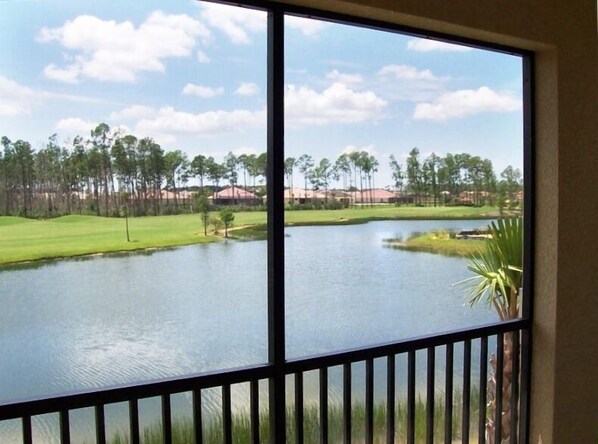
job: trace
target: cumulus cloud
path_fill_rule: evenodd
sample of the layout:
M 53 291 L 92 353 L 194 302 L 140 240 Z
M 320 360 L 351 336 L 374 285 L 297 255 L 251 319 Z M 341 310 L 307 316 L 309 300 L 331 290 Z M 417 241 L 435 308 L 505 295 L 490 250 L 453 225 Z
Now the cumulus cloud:
M 366 152 L 371 155 L 377 155 L 374 145 L 367 145 L 359 147 L 354 145 L 348 145 L 342 150 L 341 154 L 350 154 L 356 152 Z
M 203 98 L 212 98 L 224 94 L 224 88 L 220 87 L 217 88 L 209 87 L 188 83 L 183 89 L 183 94 L 188 95 L 194 95 Z
M 408 40 L 407 45 L 407 49 L 412 51 L 423 52 L 439 51 L 450 52 L 465 52 L 470 51 L 473 49 L 466 46 L 454 44 L 428 39 L 415 38 Z
M 210 3 L 202 3 L 201 17 L 212 27 L 217 29 L 224 33 L 228 36 L 232 43 L 239 44 L 251 44 L 251 39 L 250 35 L 265 31 L 267 22 L 267 17 L 264 12 L 250 9 Z
M 305 36 L 310 37 L 315 37 L 321 33 L 327 26 L 327 23 L 323 21 L 300 17 L 294 16 L 285 16 L 285 25 L 292 29 L 298 30 L 302 32 Z
M 243 96 L 252 96 L 258 94 L 260 90 L 258 86 L 254 83 L 248 83 L 244 82 L 236 89 L 235 94 Z
M 210 59 L 204 51 L 200 50 L 198 50 L 197 53 L 197 59 L 199 63 L 205 64 L 209 64 L 211 61 Z
M 424 120 L 445 121 L 450 119 L 461 118 L 472 115 L 490 112 L 510 112 L 520 110 L 522 106 L 521 99 L 515 97 L 509 93 L 497 93 L 488 87 L 484 86 L 476 90 L 461 90 L 444 94 L 434 101 L 430 103 L 418 103 L 415 108 L 413 116 L 414 120 Z
M 68 83 L 76 83 L 83 77 L 104 81 L 121 81 L 130 82 L 135 81 L 140 72 L 165 72 L 164 59 L 189 56 L 198 41 L 206 42 L 210 37 L 210 31 L 200 22 L 187 15 L 167 15 L 160 11 L 154 11 L 147 20 L 137 27 L 129 21 L 119 22 L 112 20 L 103 20 L 95 16 L 81 15 L 57 28 L 42 28 L 37 37 L 38 41 L 44 43 L 57 42 L 65 48 L 75 53 L 73 61 L 62 67 L 52 64 L 45 67 L 44 73 L 47 78 Z
M 441 80 L 441 78 L 435 76 L 429 69 L 419 70 L 415 67 L 408 65 L 387 65 L 379 70 L 378 75 L 383 76 L 392 76 L 398 79 L 413 80 L 427 80 L 434 81 Z
M 142 119 L 136 124 L 136 131 L 141 134 L 179 134 L 202 135 L 213 135 L 246 130 L 265 126 L 266 116 L 265 110 L 257 111 L 240 110 L 226 111 L 218 110 L 195 114 L 176 110 L 172 107 L 164 107 L 159 109 L 154 117 Z
M 435 75 L 430 69 L 419 69 L 413 66 L 407 65 L 397 65 L 396 64 L 383 66 L 377 73 L 377 79 L 379 86 L 384 93 L 384 96 L 395 100 L 420 101 L 431 100 L 436 97 L 443 88 L 449 77 L 443 77 Z
M 312 125 L 323 125 L 331 123 L 357 123 L 380 118 L 387 102 L 371 91 L 357 92 L 341 83 L 335 83 L 320 93 L 307 87 L 297 87 L 293 85 L 287 86 L 285 97 L 285 116 L 290 124 L 295 126 Z
M 90 133 L 98 124 L 97 122 L 89 121 L 82 119 L 78 117 L 70 117 L 59 120 L 56 125 L 56 129 L 61 135 L 68 136 L 78 136 L 76 135 L 86 136 L 90 134 Z
M 0 116 L 13 116 L 30 114 L 33 106 L 37 98 L 37 94 L 33 89 L 26 87 L 10 79 L 0 76 Z
M 352 74 L 342 73 L 335 69 L 334 70 L 326 74 L 326 78 L 335 82 L 346 84 L 354 84 L 363 82 L 363 76 L 359 74 Z

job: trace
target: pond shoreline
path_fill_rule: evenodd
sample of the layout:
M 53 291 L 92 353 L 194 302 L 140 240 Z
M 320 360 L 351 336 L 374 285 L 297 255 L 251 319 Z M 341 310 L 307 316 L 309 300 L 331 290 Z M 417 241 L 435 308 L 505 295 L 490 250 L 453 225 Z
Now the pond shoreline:
M 266 224 L 260 223 L 244 224 L 242 226 L 229 228 L 229 237 L 225 238 L 223 232 L 206 236 L 193 233 L 194 237 L 186 239 L 177 239 L 167 243 L 128 248 L 118 247 L 104 251 L 94 251 L 79 253 L 50 255 L 41 257 L 29 258 L 21 260 L 3 262 L 0 258 L 0 270 L 64 260 L 99 256 L 138 253 L 146 251 L 165 250 L 191 245 L 212 243 L 227 240 L 251 241 L 267 239 Z M 492 212 L 478 214 L 457 216 L 452 214 L 444 215 L 432 215 L 418 216 L 414 215 L 361 217 L 353 218 L 340 217 L 336 219 L 324 220 L 306 220 L 292 221 L 285 223 L 285 227 L 320 226 L 337 226 L 366 224 L 370 222 L 385 221 L 410 221 L 419 220 L 423 221 L 446 220 L 489 220 L 494 219 L 498 216 Z M 399 248 L 414 251 L 418 251 L 413 247 L 404 246 Z M 287 214 L 295 212 L 287 212 Z

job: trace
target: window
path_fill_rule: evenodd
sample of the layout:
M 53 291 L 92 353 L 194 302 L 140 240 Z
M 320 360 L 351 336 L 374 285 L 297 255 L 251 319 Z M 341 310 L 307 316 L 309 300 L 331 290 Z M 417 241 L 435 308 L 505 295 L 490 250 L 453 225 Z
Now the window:
M 353 21 L 349 18 L 265 4 L 269 12 L 207 3 L 132 5 L 130 9 L 79 3 L 59 11 L 60 18 L 44 1 L 22 35 L 36 37 L 27 44 L 46 49 L 39 58 L 14 59 L 0 79 L 10 94 L 2 118 L 9 138 L 3 140 L 4 251 L 28 241 L 32 250 L 41 242 L 35 222 L 13 216 L 61 217 L 44 221 L 47 232 L 86 232 L 90 244 L 108 244 L 114 232 L 131 237 L 124 245 L 155 247 L 195 243 L 208 230 L 269 241 L 227 242 L 0 271 L 5 310 L 0 321 L 8 334 L 0 339 L 0 349 L 7 357 L 30 353 L 31 360 L 2 360 L 7 394 L 0 404 L 13 399 L 54 396 L 69 390 L 99 392 L 113 385 L 177 378 L 117 399 L 130 405 L 102 404 L 102 426 L 92 421 L 93 412 L 66 407 L 74 436 L 86 437 L 105 427 L 108 436 L 178 426 L 193 412 L 204 412 L 204 435 L 215 426 L 217 436 L 240 432 L 230 424 L 249 414 L 255 429 L 255 406 L 269 404 L 271 430 L 276 438 L 284 433 L 284 413 L 287 404 L 293 421 L 290 434 L 329 433 L 366 439 L 395 431 L 398 437 L 415 433 L 415 422 L 429 421 L 439 387 L 449 391 L 461 433 L 476 433 L 485 426 L 485 416 L 465 418 L 470 412 L 465 393 L 485 405 L 489 354 L 511 340 L 511 330 L 525 336 L 529 312 L 509 326 L 479 327 L 497 320 L 490 308 L 466 306 L 466 287 L 452 285 L 468 277 L 467 260 L 408 249 L 413 234 L 429 232 L 433 241 L 468 245 L 483 241 L 461 237 L 485 236 L 486 217 L 523 214 L 523 154 L 531 155 L 523 118 L 530 118 L 523 97 L 530 93 L 523 81 L 529 55 L 511 49 L 482 50 L 477 42 L 447 43 L 380 23 Z M 374 404 L 389 413 L 389 392 L 399 405 L 403 402 L 409 417 L 394 417 L 384 428 L 370 423 Z M 33 429 L 39 439 L 51 439 L 66 416 L 34 416 Z M 55 363 L 61 372 L 54 379 L 26 373 L 36 362 Z M 27 423 L 3 421 L 0 432 L 12 437 L 27 433 Z M 11 25 L 26 23 L 20 19 L 27 5 L 12 2 L 2 6 L 12 14 Z M 94 155 L 80 177 L 64 167 L 76 164 L 77 155 Z M 58 137 L 25 131 L 29 111 L 42 131 L 56 127 Z M 425 398 L 426 417 L 413 414 L 416 392 Z M 92 227 L 98 216 L 107 227 L 99 233 Z M 473 336 L 446 333 L 454 329 L 471 329 Z M 23 297 L 35 281 L 34 302 Z M 195 236 L 193 242 L 175 237 L 182 232 Z M 159 243 L 143 245 L 144 237 L 160 238 Z M 436 438 L 447 430 L 428 425 Z M 249 365 L 247 373 L 222 370 Z M 202 223 L 202 205 L 213 210 Z M 350 419 L 363 409 L 365 420 Z M 57 382 L 49 387 L 39 385 L 44 379 Z M 164 168 L 152 174 L 157 160 Z M 26 137 L 40 139 L 28 147 Z M 59 131 L 73 131 L 66 140 Z M 525 206 L 529 234 L 528 199 Z

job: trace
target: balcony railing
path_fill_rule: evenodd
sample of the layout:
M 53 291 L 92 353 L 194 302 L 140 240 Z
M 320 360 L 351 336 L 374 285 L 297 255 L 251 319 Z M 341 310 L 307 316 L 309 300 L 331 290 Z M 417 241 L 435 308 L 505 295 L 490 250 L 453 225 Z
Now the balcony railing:
M 501 443 L 506 435 L 510 443 L 527 442 L 527 338 L 530 324 L 526 319 L 501 323 L 369 347 L 290 360 L 284 363 L 288 392 L 293 394 L 284 415 L 273 415 L 274 420 L 286 420 L 286 442 L 298 443 L 359 442 L 415 443 L 456 442 Z M 55 440 L 64 443 L 73 442 L 71 431 L 71 413 L 78 409 L 93 408 L 96 443 L 116 442 L 107 432 L 106 408 L 112 404 L 125 402 L 128 406 L 128 443 L 149 442 L 147 430 L 140 426 L 143 417 L 138 406 L 143 399 L 159 397 L 161 415 L 158 442 L 231 443 L 235 442 L 270 443 L 268 403 L 259 403 L 268 393 L 259 390 L 263 382 L 275 377 L 275 367 L 271 365 L 254 366 L 195 375 L 188 377 L 0 405 L 0 421 L 21 420 L 22 443 L 33 443 L 32 417 L 48 414 L 59 415 L 59 430 Z M 172 396 L 181 393 L 191 393 L 192 416 L 186 424 L 187 434 L 173 433 Z M 221 392 L 221 413 L 208 419 L 202 403 L 202 391 L 215 388 Z M 231 389 L 237 384 L 249 384 L 248 398 L 240 403 L 248 408 L 241 416 L 233 408 Z M 306 380 L 317 373 L 317 396 L 305 396 Z M 330 384 L 337 384 L 341 391 L 340 402 L 330 400 Z M 384 396 L 375 396 L 375 386 L 385 385 Z M 331 377 L 331 369 L 340 370 L 342 382 Z M 354 393 L 356 378 L 363 386 L 363 393 Z M 418 390 L 418 379 L 425 379 L 425 390 Z M 375 362 L 378 367 L 383 364 L 385 371 L 374 372 Z M 424 361 L 425 354 L 425 371 L 417 372 Z M 488 378 L 493 375 L 495 379 L 488 385 Z M 490 372 L 489 362 L 497 369 Z M 509 371 L 508 379 L 502 369 Z M 494 436 L 487 436 L 490 429 Z M 490 416 L 489 405 L 494 413 Z

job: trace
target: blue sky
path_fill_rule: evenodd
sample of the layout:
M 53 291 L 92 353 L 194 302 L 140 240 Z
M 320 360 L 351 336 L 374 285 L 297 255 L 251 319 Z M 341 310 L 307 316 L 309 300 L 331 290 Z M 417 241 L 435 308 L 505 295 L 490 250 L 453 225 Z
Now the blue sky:
M 182 149 L 191 158 L 200 152 L 221 160 L 226 153 L 259 153 L 265 151 L 266 63 L 266 13 L 188 0 L 125 2 L 12 0 L 0 2 L 0 135 L 30 141 L 35 148 L 42 146 L 50 135 L 56 133 L 65 143 L 76 134 L 85 135 L 100 121 L 140 137 L 152 136 L 167 150 Z M 518 57 L 445 44 L 389 33 L 292 17 L 286 19 L 286 156 L 312 155 L 317 161 L 323 157 L 335 160 L 341 153 L 363 148 L 376 156 L 380 162 L 377 185 L 391 184 L 388 162 L 391 153 L 402 163 L 413 146 L 419 148 L 422 155 L 465 152 L 492 160 L 498 174 L 509 164 L 522 168 L 522 136 L 521 61 Z

